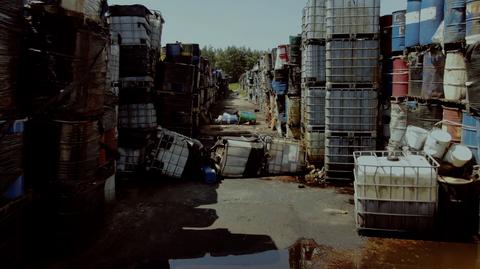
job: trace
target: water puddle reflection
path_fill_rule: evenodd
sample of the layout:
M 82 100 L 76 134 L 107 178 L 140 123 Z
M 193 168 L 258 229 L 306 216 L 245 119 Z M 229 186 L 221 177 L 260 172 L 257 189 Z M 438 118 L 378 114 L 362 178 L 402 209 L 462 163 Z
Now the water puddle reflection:
M 170 261 L 170 269 L 221 269 L 240 269 L 244 268 L 255 269 L 343 269 L 351 268 L 362 269 L 378 268 L 383 269 L 405 268 L 440 269 L 473 269 L 480 268 L 479 249 L 476 244 L 465 244 L 432 242 L 392 239 L 378 239 L 370 238 L 362 248 L 351 250 L 337 250 L 333 248 L 319 245 L 312 240 L 300 240 L 287 250 L 268 251 L 251 255 L 216 257 L 208 255 L 202 258 Z

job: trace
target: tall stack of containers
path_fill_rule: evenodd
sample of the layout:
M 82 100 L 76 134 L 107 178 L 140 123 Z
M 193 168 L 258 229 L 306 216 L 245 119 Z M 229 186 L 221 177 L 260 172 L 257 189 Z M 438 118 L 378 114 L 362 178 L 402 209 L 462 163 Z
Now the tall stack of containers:
M 330 180 L 352 180 L 354 164 L 353 155 L 355 151 L 376 150 L 378 100 L 380 44 L 379 40 L 380 28 L 380 0 L 366 0 L 362 1 L 344 0 L 340 1 L 326 0 L 326 33 L 327 37 L 326 54 L 326 78 L 327 82 L 326 99 L 326 119 L 325 164 L 326 178 Z
M 284 136 L 286 134 L 287 118 L 286 103 L 286 99 L 288 91 L 289 81 L 288 83 L 289 75 L 289 71 L 288 67 L 289 61 L 289 45 L 279 45 L 276 50 L 276 58 L 274 66 L 272 85 L 273 95 L 273 116 L 275 124 L 275 128 L 280 136 Z
M 382 60 L 382 70 L 381 79 L 382 89 L 379 93 L 379 101 L 381 105 L 379 108 L 379 115 L 382 115 L 380 124 L 384 127 L 379 129 L 379 137 L 383 137 L 383 141 L 388 141 L 390 134 L 389 130 L 390 126 L 390 97 L 392 96 L 393 80 L 393 67 L 392 54 L 393 16 L 391 15 L 385 15 L 380 18 L 380 30 L 381 34 L 380 39 L 380 52 Z
M 443 19 L 444 11 L 444 0 L 422 0 L 421 5 L 419 30 L 419 44 L 423 46 L 427 46 L 433 44 L 433 38 L 435 34 Z
M 200 56 L 201 52 L 198 44 L 171 43 L 166 45 L 166 50 L 167 54 L 165 60 L 159 64 L 159 70 L 157 78 L 158 83 L 157 88 L 157 101 L 159 112 L 159 124 L 163 127 L 189 137 L 194 135 L 199 124 L 200 98 L 200 92 L 199 88 L 201 74 L 200 67 L 201 58 Z
M 301 120 L 301 47 L 302 39 L 300 35 L 290 37 L 289 54 L 289 84 L 287 98 L 286 102 L 287 114 L 287 138 L 300 139 L 301 137 L 301 132 L 300 128 Z
M 420 44 L 419 40 L 420 34 L 419 36 L 420 28 L 420 14 L 421 10 L 422 0 L 407 0 L 407 12 L 405 18 L 406 27 L 405 28 L 405 46 L 408 48 L 417 46 Z
M 22 35 L 22 1 L 16 0 L 3 3 L 0 9 L 0 79 L 0 165 L 0 198 L 6 198 L 9 200 L 14 200 L 21 197 L 23 190 L 21 186 L 17 192 L 13 193 L 15 185 L 19 185 L 23 185 L 23 131 L 24 120 L 20 120 L 16 99 L 18 92 L 17 85 L 21 43 Z M 0 204 L 0 209 L 3 205 L 4 204 Z
M 261 107 L 265 113 L 267 122 L 272 123 L 272 112 L 271 114 L 272 108 L 271 97 L 273 93 L 272 88 L 272 78 L 271 74 L 273 69 L 273 64 L 272 53 L 265 53 L 262 58 L 261 78 L 260 82 L 262 82 L 260 86 L 263 92 L 262 95 L 263 97 L 261 103 Z
M 326 32 L 325 21 L 325 1 L 315 0 L 310 0 L 306 3 L 304 18 L 302 46 L 302 112 L 302 128 L 307 154 L 307 161 L 312 164 L 319 165 L 324 164 L 325 142 L 325 87 L 326 80 L 325 71 L 325 56 L 326 52 L 325 45 Z
M 146 148 L 152 143 L 153 134 L 157 127 L 157 112 L 154 105 L 153 92 L 156 63 L 160 54 L 160 39 L 163 20 L 160 14 L 153 12 L 141 5 L 116 5 L 109 8 L 110 16 L 109 20 L 111 31 L 114 35 L 118 35 L 120 48 L 119 77 L 119 110 L 118 115 L 119 143 L 119 153 L 120 157 L 117 164 L 118 171 L 124 173 L 136 172 L 144 161 Z
M 23 109 L 31 118 L 25 129 L 26 143 L 26 180 L 32 183 L 37 197 L 42 200 L 35 205 L 47 205 L 48 212 L 40 211 L 39 221 L 46 221 L 45 214 L 53 218 L 48 220 L 60 225 L 51 228 L 56 232 L 61 232 L 67 226 L 75 231 L 97 219 L 88 217 L 101 210 L 104 199 L 104 188 L 106 177 L 100 173 L 99 167 L 101 124 L 104 113 L 105 96 L 107 83 L 107 49 L 109 42 L 109 34 L 105 17 L 106 10 L 103 0 L 78 3 L 75 7 L 65 3 L 41 2 L 37 1 L 29 3 L 26 10 L 27 21 L 21 73 L 23 77 L 21 81 L 22 99 L 18 99 Z

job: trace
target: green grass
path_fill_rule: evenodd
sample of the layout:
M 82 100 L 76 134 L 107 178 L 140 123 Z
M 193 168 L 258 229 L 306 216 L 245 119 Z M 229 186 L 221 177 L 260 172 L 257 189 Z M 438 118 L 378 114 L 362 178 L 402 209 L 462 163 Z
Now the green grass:
M 237 92 L 241 91 L 240 90 L 240 84 L 238 83 L 231 83 L 233 84 L 229 84 L 229 87 L 230 91 Z

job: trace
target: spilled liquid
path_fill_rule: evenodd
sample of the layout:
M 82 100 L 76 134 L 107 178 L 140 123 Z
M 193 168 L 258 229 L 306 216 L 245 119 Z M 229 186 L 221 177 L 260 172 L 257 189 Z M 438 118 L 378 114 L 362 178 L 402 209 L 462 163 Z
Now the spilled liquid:
M 480 251 L 476 244 L 459 244 L 390 239 L 368 239 L 365 245 L 359 249 L 347 250 L 338 250 L 316 244 L 314 240 L 300 240 L 287 250 L 269 251 L 250 255 L 236 256 L 215 257 L 208 255 L 202 258 L 177 260 L 170 261 L 167 268 L 178 269 L 201 269 L 214 268 L 237 269 L 245 268 L 256 269 L 325 269 L 329 268 L 340 269 L 355 268 L 359 269 L 380 268 L 398 268 L 453 269 L 473 269 L 480 268 Z

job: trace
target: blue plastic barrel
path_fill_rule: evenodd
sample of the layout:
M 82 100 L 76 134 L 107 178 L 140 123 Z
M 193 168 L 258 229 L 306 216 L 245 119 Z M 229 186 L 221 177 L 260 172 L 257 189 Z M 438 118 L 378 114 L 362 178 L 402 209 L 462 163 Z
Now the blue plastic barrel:
M 203 166 L 202 169 L 201 168 L 205 183 L 209 184 L 213 184 L 217 183 L 218 179 L 217 180 L 217 175 L 215 170 L 208 166 Z
M 23 196 L 24 194 L 24 176 L 20 176 L 6 191 L 3 196 L 5 199 L 10 200 L 15 200 Z
M 465 111 L 463 114 L 462 141 L 462 144 L 466 145 L 472 152 L 476 162 L 478 163 L 480 161 L 479 150 L 479 146 L 480 142 L 479 137 L 480 134 L 478 129 L 480 128 L 480 118 L 474 117 Z
M 465 39 L 466 25 L 466 0 L 445 0 L 444 10 L 445 18 L 444 17 L 445 26 L 444 33 L 445 43 L 452 43 L 459 42 Z
M 480 41 L 480 0 L 467 0 L 466 9 L 466 41 L 468 45 L 474 44 Z
M 413 47 L 419 45 L 420 18 L 421 0 L 408 0 L 407 5 L 406 21 L 405 36 L 405 47 Z
M 272 81 L 272 88 L 274 92 L 278 95 L 283 95 L 287 94 L 288 88 L 288 83 L 283 81 L 274 81 L 276 80 Z
M 176 57 L 180 56 L 182 52 L 182 47 L 180 43 L 174 43 L 172 44 L 167 44 L 166 47 L 166 57 L 169 59 L 173 59 Z
M 421 4 L 420 21 L 420 45 L 428 45 L 433 43 L 432 39 L 443 19 L 444 11 L 444 0 L 422 0 Z
M 405 20 L 406 10 L 400 10 L 402 11 L 397 11 L 392 13 L 393 18 L 392 33 L 392 51 L 395 52 L 399 52 L 404 50 L 405 48 Z

